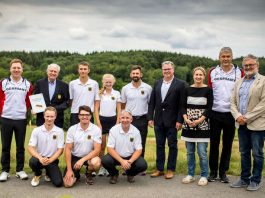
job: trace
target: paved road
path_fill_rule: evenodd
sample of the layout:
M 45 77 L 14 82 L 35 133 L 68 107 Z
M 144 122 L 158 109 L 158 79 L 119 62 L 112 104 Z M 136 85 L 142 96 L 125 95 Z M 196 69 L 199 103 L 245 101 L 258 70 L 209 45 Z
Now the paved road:
M 73 188 L 65 189 L 67 188 L 54 188 L 50 182 L 46 182 L 42 179 L 40 186 L 36 187 L 31 187 L 30 183 L 31 179 L 24 181 L 18 179 L 13 176 L 6 182 L 0 184 L 0 198 L 64 198 L 80 198 L 84 197 L 89 198 L 89 197 L 98 198 L 110 198 L 114 197 L 127 198 L 133 197 L 138 198 L 169 198 L 174 197 L 189 198 L 196 197 L 205 198 L 209 197 L 214 198 L 231 198 L 229 197 L 238 198 L 265 198 L 265 184 L 259 191 L 253 192 L 249 192 L 244 189 L 231 189 L 228 184 L 223 184 L 219 182 L 215 182 L 203 187 L 198 186 L 196 182 L 189 184 L 182 184 L 181 179 L 185 176 L 176 176 L 171 180 L 166 180 L 162 177 L 158 178 L 151 178 L 149 176 L 136 176 L 136 183 L 130 184 L 128 183 L 125 176 L 120 176 L 119 181 L 115 186 L 108 183 L 109 178 L 103 177 L 96 177 L 95 184 L 91 186 L 86 185 L 83 176 L 81 179 Z M 233 180 L 236 180 L 236 177 L 229 177 Z

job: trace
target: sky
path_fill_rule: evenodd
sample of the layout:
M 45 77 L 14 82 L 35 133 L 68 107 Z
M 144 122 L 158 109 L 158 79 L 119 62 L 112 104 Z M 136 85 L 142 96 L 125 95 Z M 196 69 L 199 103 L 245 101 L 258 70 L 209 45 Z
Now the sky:
M 173 52 L 202 56 L 218 59 L 219 50 L 225 46 L 232 47 L 235 58 L 251 53 L 257 56 L 265 56 L 265 0 L 142 0 L 0 0 L 0 51 L 22 50 L 31 51 L 37 51 L 44 50 L 77 52 L 83 54 L 88 52 L 99 51 L 144 50 L 153 50 Z

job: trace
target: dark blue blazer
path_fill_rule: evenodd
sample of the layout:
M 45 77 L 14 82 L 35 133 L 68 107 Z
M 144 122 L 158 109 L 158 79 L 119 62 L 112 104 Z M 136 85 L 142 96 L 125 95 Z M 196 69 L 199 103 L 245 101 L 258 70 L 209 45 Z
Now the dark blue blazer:
M 154 125 L 168 127 L 174 127 L 175 129 L 176 123 L 177 122 L 183 123 L 183 118 L 181 110 L 182 109 L 185 90 L 185 82 L 180 80 L 175 77 L 174 77 L 168 91 L 166 96 L 163 102 L 162 103 L 161 92 L 161 88 L 163 81 L 163 79 L 157 80 L 154 85 L 151 95 L 149 104 L 148 109 L 148 120 L 154 120 Z
M 42 93 L 47 107 L 52 106 L 56 108 L 57 112 L 57 117 L 55 121 L 55 125 L 62 128 L 64 123 L 64 110 L 68 108 L 69 106 L 69 91 L 68 84 L 60 80 L 56 79 L 56 85 L 54 94 L 51 100 L 50 101 L 48 86 L 48 78 L 44 78 L 37 81 L 36 84 L 34 93 L 37 94 Z M 39 113 L 37 114 L 36 125 L 38 126 L 43 125 L 44 121 L 43 113 Z

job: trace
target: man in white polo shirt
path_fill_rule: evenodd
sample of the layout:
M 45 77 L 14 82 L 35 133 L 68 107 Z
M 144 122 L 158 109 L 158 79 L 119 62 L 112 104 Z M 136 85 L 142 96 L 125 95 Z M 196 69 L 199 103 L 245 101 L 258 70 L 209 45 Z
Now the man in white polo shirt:
M 147 114 L 148 110 L 148 105 L 150 98 L 152 90 L 151 86 L 143 82 L 141 79 L 143 75 L 141 66 L 137 65 L 133 65 L 131 68 L 130 76 L 132 81 L 128 84 L 122 88 L 121 92 L 122 104 L 122 109 L 124 109 L 128 110 L 132 113 L 133 119 L 132 124 L 140 131 L 142 142 L 143 149 L 142 153 L 142 157 L 144 157 L 145 151 L 145 147 L 148 130 L 148 122 L 146 114 Z M 145 176 L 145 173 L 141 174 Z
M 108 154 L 102 158 L 102 164 L 104 168 L 108 171 L 111 177 L 109 182 L 112 184 L 116 184 L 118 179 L 119 172 L 116 168 L 117 165 L 119 165 L 126 171 L 127 177 L 128 182 L 132 183 L 135 181 L 134 176 L 147 169 L 147 164 L 143 157 L 141 156 L 142 150 L 141 138 L 139 130 L 131 124 L 133 119 L 131 113 L 124 109 L 121 113 L 120 119 L 121 123 L 111 128 L 109 135 L 108 142 L 107 146 Z
M 30 184 L 35 187 L 39 185 L 42 173 L 42 169 L 44 168 L 52 183 L 57 187 L 61 187 L 63 183 L 62 175 L 60 170 L 58 166 L 60 160 L 58 159 L 63 152 L 64 144 L 64 133 L 62 129 L 54 125 L 55 120 L 57 115 L 57 112 L 55 108 L 50 106 L 45 109 L 44 114 L 44 120 L 45 120 L 44 124 L 36 128 L 32 132 L 31 137 L 29 142 L 28 151 L 32 156 L 29 161 L 29 165 L 35 174 Z
M 90 122 L 91 117 L 92 113 L 91 109 L 87 106 L 79 106 L 79 118 L 80 122 L 78 124 L 71 126 L 68 130 L 66 138 L 65 153 L 66 167 L 64 175 L 64 184 L 66 187 L 70 187 L 74 184 L 76 180 L 80 179 L 80 170 L 83 165 L 87 166 L 86 171 L 86 183 L 90 185 L 94 183 L 92 176 L 92 172 L 96 171 L 100 168 L 101 162 L 100 158 L 98 156 L 101 150 L 101 131 L 99 127 Z
M 79 78 L 70 82 L 69 85 L 70 100 L 71 108 L 70 126 L 74 125 L 78 123 L 79 123 L 78 108 L 83 105 L 89 106 L 92 111 L 93 114 L 94 110 L 94 103 L 96 99 L 96 97 L 98 93 L 99 87 L 97 82 L 96 81 L 89 78 L 90 68 L 89 63 L 83 61 L 83 62 L 79 63 L 78 66 Z M 91 122 L 93 122 L 93 116 L 91 116 Z

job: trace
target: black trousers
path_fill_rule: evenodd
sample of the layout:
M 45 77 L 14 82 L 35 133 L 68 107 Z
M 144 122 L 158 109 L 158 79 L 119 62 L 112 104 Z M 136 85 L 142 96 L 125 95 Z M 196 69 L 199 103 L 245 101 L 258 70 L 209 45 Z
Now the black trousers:
M 143 147 L 141 156 L 144 157 L 145 153 L 146 137 L 147 139 L 148 129 L 148 121 L 146 115 L 142 115 L 144 116 L 133 116 L 133 118 L 132 125 L 133 125 L 140 131 L 142 142 L 142 147 Z
M 55 187 L 60 187 L 63 185 L 63 181 L 62 174 L 58 166 L 59 161 L 58 159 L 46 166 L 42 165 L 38 159 L 34 157 L 30 157 L 32 158 L 29 161 L 29 165 L 35 174 L 35 176 L 40 176 L 42 173 L 42 169 L 44 169 L 46 170 L 46 174 L 50 177 L 51 181 Z
M 73 168 L 76 162 L 82 158 L 83 157 L 79 157 L 72 155 L 71 158 L 71 166 L 75 176 L 77 180 L 80 179 L 80 170 L 82 169 L 77 170 Z M 86 160 L 83 165 L 86 166 L 86 171 L 88 168 L 88 164 Z M 65 176 L 67 171 L 67 166 L 64 171 L 63 176 Z
M 78 113 L 71 113 L 70 118 L 70 126 L 69 127 L 79 123 L 80 121 L 78 115 Z M 94 123 L 94 120 L 93 113 L 90 120 L 90 122 Z
M 219 154 L 219 148 L 221 133 L 221 131 L 223 131 L 222 140 L 222 149 L 219 167 L 219 174 L 220 176 L 226 172 L 229 168 L 230 160 L 231 156 L 232 146 L 235 134 L 235 121 L 231 113 L 230 112 L 226 113 L 223 113 L 212 111 L 212 113 L 210 121 L 211 132 L 210 139 L 210 150 L 209 163 L 211 174 L 215 174 L 217 175 L 218 168 Z
M 15 133 L 16 147 L 16 172 L 22 171 L 24 167 L 25 155 L 25 151 L 24 146 L 26 130 L 26 119 L 18 120 L 14 120 L 1 117 L 1 132 L 2 152 L 1 162 L 2 166 L 2 171 L 10 172 L 10 154 L 13 132 Z
M 109 154 L 106 154 L 102 159 L 102 164 L 105 169 L 107 169 L 107 170 L 111 176 L 118 175 L 119 175 L 119 171 L 116 168 L 116 166 L 118 166 L 121 164 Z M 132 176 L 134 176 L 146 170 L 147 168 L 147 164 L 143 157 L 140 156 L 138 159 L 131 164 L 131 168 L 128 170 L 126 170 L 126 174 Z M 128 157 L 122 159 L 124 159 L 128 160 L 132 157 L 130 156 Z

